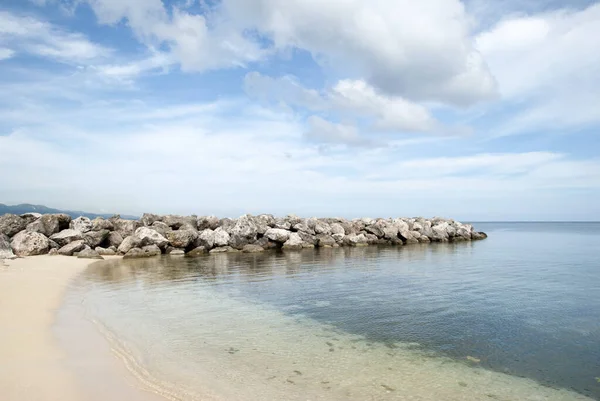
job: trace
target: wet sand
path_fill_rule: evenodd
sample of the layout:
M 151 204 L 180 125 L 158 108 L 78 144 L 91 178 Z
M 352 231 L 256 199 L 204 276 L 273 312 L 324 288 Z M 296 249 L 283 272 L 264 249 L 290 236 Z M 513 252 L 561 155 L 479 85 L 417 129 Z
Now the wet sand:
M 57 340 L 54 325 L 57 311 L 61 304 L 63 295 L 72 279 L 95 261 L 61 256 L 38 256 L 0 262 L 0 392 L 2 401 L 91 401 L 111 399 L 126 399 L 136 401 L 155 401 L 163 399 L 137 388 L 133 379 L 119 360 L 113 356 L 109 347 L 100 335 L 92 330 L 68 333 L 72 339 L 79 338 L 80 354 L 66 356 Z

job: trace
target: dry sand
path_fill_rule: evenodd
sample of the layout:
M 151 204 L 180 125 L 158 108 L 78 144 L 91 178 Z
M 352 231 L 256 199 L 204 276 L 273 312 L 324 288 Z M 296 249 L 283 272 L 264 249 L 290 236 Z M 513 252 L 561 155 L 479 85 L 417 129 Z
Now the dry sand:
M 63 256 L 37 256 L 0 263 L 0 398 L 4 401 L 90 401 L 108 400 L 153 401 L 163 399 L 134 387 L 135 383 L 120 362 L 112 355 L 109 347 L 100 335 L 80 322 L 74 325 L 79 330 L 84 327 L 83 332 L 71 333 L 72 338 L 79 338 L 81 353 L 74 359 L 72 355 L 67 357 L 58 343 L 53 328 L 57 309 L 61 304 L 62 296 L 72 278 L 96 261 Z

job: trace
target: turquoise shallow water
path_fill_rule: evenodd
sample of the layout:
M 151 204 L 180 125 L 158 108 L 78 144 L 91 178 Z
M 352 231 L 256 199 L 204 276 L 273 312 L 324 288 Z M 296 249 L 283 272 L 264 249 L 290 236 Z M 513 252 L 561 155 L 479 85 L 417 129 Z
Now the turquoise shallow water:
M 303 399 L 312 393 L 314 399 L 479 399 L 483 396 L 496 399 L 579 399 L 577 394 L 600 400 L 600 302 L 599 223 L 476 223 L 476 228 L 490 234 L 488 240 L 471 243 L 418 245 L 395 248 L 349 248 L 253 255 L 212 255 L 195 259 L 166 257 L 153 260 L 110 262 L 89 269 L 69 296 L 82 299 L 88 314 L 146 379 L 177 399 L 194 399 L 201 386 L 230 399 L 267 399 L 266 390 L 279 399 Z M 554 388 L 570 389 L 578 393 L 558 392 Z M 200 371 L 207 380 L 198 382 Z

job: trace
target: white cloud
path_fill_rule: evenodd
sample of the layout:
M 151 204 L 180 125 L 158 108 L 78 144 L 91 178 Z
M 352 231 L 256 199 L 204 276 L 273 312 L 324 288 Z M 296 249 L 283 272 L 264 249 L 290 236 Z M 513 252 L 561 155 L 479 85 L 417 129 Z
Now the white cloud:
M 152 48 L 167 45 L 174 58 L 180 63 L 182 70 L 187 71 L 199 71 L 242 66 L 249 62 L 255 61 L 263 57 L 263 52 L 258 44 L 245 38 L 243 33 L 232 29 L 225 24 L 215 23 L 210 25 L 204 15 L 190 13 L 177 7 L 167 10 L 160 0 L 87 0 L 97 16 L 100 23 L 107 24 L 113 24 L 125 20 L 139 40 Z
M 504 126 L 504 133 L 515 133 L 540 129 L 574 127 L 600 122 L 600 110 L 596 106 L 600 101 L 600 53 L 595 38 L 600 37 L 600 3 L 581 10 L 560 9 L 536 14 L 505 19 L 477 37 L 477 48 L 481 51 L 498 81 L 500 91 L 506 101 L 515 102 L 522 111 Z
M 333 144 L 339 144 L 351 146 L 372 146 L 375 141 L 364 138 L 360 135 L 358 129 L 354 126 L 350 125 L 333 123 L 317 116 L 311 116 L 308 120 L 308 128 L 304 135 L 308 140 L 320 143 Z
M 96 66 L 93 69 L 99 73 L 103 77 L 109 79 L 127 83 L 133 83 L 136 78 L 145 73 L 159 70 L 162 72 L 168 72 L 170 66 L 174 64 L 173 58 L 168 54 L 161 52 L 155 52 L 149 56 L 143 59 L 120 64 L 104 64 Z
M 385 92 L 412 100 L 433 100 L 464 105 L 493 97 L 495 93 L 495 83 L 482 58 L 473 47 L 469 31 L 469 22 L 461 2 L 457 0 L 428 0 L 416 2 L 411 0 L 378 0 L 367 2 L 360 0 L 345 0 L 325 3 L 312 0 L 223 0 L 224 13 L 242 28 L 255 29 L 270 36 L 277 48 L 295 47 L 311 52 L 314 58 L 343 76 L 363 77 L 372 85 Z
M 327 106 L 325 101 L 322 97 L 321 93 L 313 89 L 308 89 L 304 87 L 292 76 L 286 76 L 279 78 L 275 78 L 263 75 L 257 72 L 249 72 L 244 79 L 244 88 L 246 93 L 251 96 L 262 100 L 280 102 L 286 103 L 290 105 L 299 106 L 313 110 L 318 110 L 325 109 Z
M 375 89 L 362 80 L 341 80 L 333 87 L 329 97 L 334 108 L 349 111 L 363 116 L 375 118 L 375 128 L 387 130 L 416 131 L 432 131 L 438 124 L 425 107 L 408 101 L 400 97 L 389 96 L 377 93 Z
M 69 32 L 46 22 L 27 16 L 23 16 L 0 10 L 0 40 L 10 44 L 21 51 L 62 62 L 80 64 L 88 64 L 100 59 L 107 57 L 111 54 L 112 50 L 92 42 L 82 34 Z
M 421 132 L 441 131 L 442 127 L 437 123 L 426 107 L 406 100 L 400 97 L 382 94 L 363 80 L 340 80 L 333 87 L 321 92 L 303 87 L 294 77 L 286 76 L 279 78 L 268 77 L 256 72 L 251 72 L 245 76 L 244 84 L 246 91 L 250 96 L 260 99 L 281 102 L 294 106 L 299 106 L 314 111 L 325 111 L 335 114 L 342 114 L 345 119 L 364 118 L 371 120 L 371 128 L 378 130 Z
M 15 53 L 12 49 L 11 49 L 0 47 L 0 61 L 3 60 L 5 60 L 13 57 Z

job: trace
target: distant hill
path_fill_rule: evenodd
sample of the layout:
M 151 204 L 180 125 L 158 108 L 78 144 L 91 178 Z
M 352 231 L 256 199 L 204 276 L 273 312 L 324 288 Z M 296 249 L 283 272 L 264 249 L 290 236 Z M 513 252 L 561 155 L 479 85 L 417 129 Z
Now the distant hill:
M 63 213 L 67 214 L 74 218 L 81 216 L 89 217 L 91 219 L 98 217 L 109 218 L 113 216 L 113 214 L 97 214 L 80 211 L 61 210 L 52 208 L 42 205 L 23 204 L 8 206 L 10 205 L 0 204 L 0 215 L 8 213 L 19 215 L 26 213 L 35 213 L 46 214 Z M 137 220 L 140 216 L 121 215 L 122 218 L 127 219 L 132 219 Z

